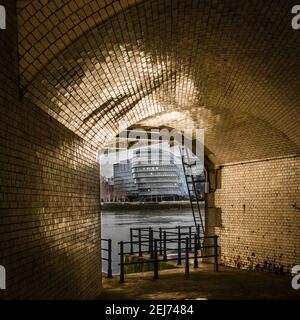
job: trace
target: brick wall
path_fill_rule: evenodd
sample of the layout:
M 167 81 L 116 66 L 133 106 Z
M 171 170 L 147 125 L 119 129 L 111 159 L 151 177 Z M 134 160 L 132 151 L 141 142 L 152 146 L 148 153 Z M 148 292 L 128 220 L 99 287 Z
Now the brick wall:
M 292 206 L 300 207 L 300 157 L 250 163 L 225 167 L 221 168 L 221 188 L 215 192 L 215 205 L 221 209 L 221 227 L 215 230 L 220 237 L 221 253 L 221 262 L 226 265 L 248 269 L 280 271 L 290 271 L 291 266 L 300 264 L 300 210 Z
M 93 298 L 99 293 L 101 286 L 100 245 L 99 169 L 96 159 L 96 150 L 38 108 L 18 98 L 18 75 L 16 27 L 14 0 L 1 1 L 0 4 L 6 5 L 8 30 L 0 30 L 1 49 L 0 54 L 0 184 L 0 264 L 5 266 L 7 274 L 7 290 L 0 290 L 1 298 Z

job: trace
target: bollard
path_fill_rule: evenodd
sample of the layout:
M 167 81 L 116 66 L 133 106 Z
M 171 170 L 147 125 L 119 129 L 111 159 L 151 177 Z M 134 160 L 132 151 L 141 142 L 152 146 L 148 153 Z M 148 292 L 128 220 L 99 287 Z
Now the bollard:
M 195 232 L 194 237 L 194 268 L 198 268 L 198 263 L 197 248 L 197 235 Z
M 218 265 L 218 236 L 214 236 L 214 271 L 217 272 L 218 272 L 218 268 L 219 270 Z
M 120 244 L 120 283 L 124 283 L 124 244 L 122 240 L 119 244 Z
M 177 261 L 177 265 L 181 265 L 181 233 L 180 226 L 176 227 L 178 228 L 178 254 Z
M 112 274 L 112 240 L 110 239 L 108 239 L 108 265 L 107 278 L 111 278 L 113 277 Z
M 164 246 L 163 251 L 164 251 L 163 254 L 163 260 L 166 261 L 167 261 L 167 238 L 166 231 L 164 231 L 163 234 L 163 248 Z
M 185 276 L 188 277 L 190 273 L 189 270 L 189 239 L 190 238 L 186 237 L 185 242 Z
M 162 251 L 163 253 L 162 246 L 162 228 L 159 228 L 159 244 L 160 248 L 159 252 L 161 252 L 158 254 L 162 255 L 163 254 Z
M 142 256 L 142 251 L 141 236 L 141 230 L 139 227 L 138 232 L 138 240 L 139 252 L 139 256 Z
M 158 260 L 157 241 L 155 238 L 154 243 L 154 263 L 153 261 L 154 267 L 154 279 L 158 279 Z
M 133 255 L 133 231 L 131 227 L 130 230 L 130 254 Z

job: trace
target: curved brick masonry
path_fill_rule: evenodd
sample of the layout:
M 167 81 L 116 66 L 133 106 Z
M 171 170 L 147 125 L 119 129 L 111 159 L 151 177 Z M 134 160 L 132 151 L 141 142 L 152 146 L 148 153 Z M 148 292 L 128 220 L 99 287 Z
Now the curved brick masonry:
M 93 298 L 98 295 L 101 289 L 100 242 L 99 170 L 96 155 L 96 150 L 69 130 L 38 108 L 18 98 L 18 72 L 15 11 L 13 0 L 1 1 L 6 6 L 8 17 L 7 30 L 0 30 L 1 49 L 0 54 L 0 115 L 1 119 L 0 132 L 0 264 L 5 267 L 7 289 L 0 292 L 2 298 L 30 299 L 34 298 L 45 299 L 56 298 L 60 299 Z
M 207 222 L 209 234 L 219 234 L 221 263 L 243 269 L 289 272 L 292 266 L 300 263 L 300 226 L 299 155 L 300 151 L 299 110 L 299 32 L 291 28 L 292 1 L 280 0 L 275 7 L 272 1 L 237 2 L 217 1 L 115 1 L 102 8 L 95 1 L 83 2 L 78 20 L 75 13 L 66 8 L 77 0 L 65 1 L 67 6 L 57 9 L 51 1 L 51 11 L 41 12 L 38 0 L 33 0 L 29 6 L 17 0 L 19 21 L 17 31 L 16 2 L 9 0 L 2 0 L 1 4 L 5 9 L 6 29 L 0 30 L 0 264 L 5 267 L 6 289 L 0 291 L 1 298 L 33 299 L 95 298 L 101 290 L 99 170 L 95 146 L 117 132 L 118 124 L 126 118 L 131 126 L 139 123 L 171 126 L 167 116 L 172 116 L 172 126 L 198 127 L 205 128 L 206 155 L 214 165 L 225 164 L 210 181 L 211 192 L 216 188 L 216 192 L 209 195 Z M 227 163 L 245 161 L 249 163 L 231 165 Z M 248 162 L 269 157 L 269 161 Z

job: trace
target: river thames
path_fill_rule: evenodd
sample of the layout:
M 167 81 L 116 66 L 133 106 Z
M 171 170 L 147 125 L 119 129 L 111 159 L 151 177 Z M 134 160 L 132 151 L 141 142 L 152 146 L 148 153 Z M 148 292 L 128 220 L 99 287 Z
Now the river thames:
M 193 218 L 191 208 L 169 209 L 125 210 L 118 210 L 106 209 L 102 211 L 102 233 L 101 238 L 108 238 L 112 239 L 112 257 L 113 261 L 112 264 L 113 274 L 119 274 L 119 258 L 118 254 L 119 250 L 118 243 L 120 241 L 130 241 L 130 228 L 147 227 L 152 227 L 156 229 L 160 227 L 167 227 L 186 226 L 193 225 Z M 107 265 L 105 261 L 102 264 L 103 273 L 107 271 Z M 106 246 L 105 242 L 103 246 L 104 247 Z M 126 250 L 128 250 L 127 246 Z

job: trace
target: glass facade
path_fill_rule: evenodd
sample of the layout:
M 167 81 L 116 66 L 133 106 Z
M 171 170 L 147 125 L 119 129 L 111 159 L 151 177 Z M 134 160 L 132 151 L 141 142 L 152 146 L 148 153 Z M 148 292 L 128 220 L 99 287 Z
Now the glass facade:
M 114 171 L 114 193 L 116 198 L 120 200 L 121 199 L 125 201 L 126 200 L 135 200 L 137 197 L 138 192 L 136 183 L 135 182 L 133 178 L 132 171 L 132 161 L 130 160 L 125 160 L 118 163 L 114 164 L 113 173 Z
M 173 154 L 160 148 L 154 148 L 148 147 L 134 150 L 132 161 L 132 171 L 134 180 L 137 186 L 140 200 L 153 200 L 157 201 L 162 200 L 180 200 L 183 196 L 182 183 L 178 166 L 175 163 Z
M 164 200 L 185 200 L 189 199 L 186 181 L 184 174 L 181 157 L 175 155 L 169 151 L 158 147 L 149 146 L 140 148 L 133 151 L 131 159 L 124 160 L 114 164 L 113 170 L 114 192 L 114 199 L 117 201 L 154 201 L 156 202 Z M 192 165 L 188 170 L 187 175 L 193 175 L 198 199 L 202 199 L 204 195 L 204 186 L 205 176 L 200 161 L 194 155 L 190 155 L 188 163 Z M 191 196 L 194 199 L 196 197 L 190 184 Z

